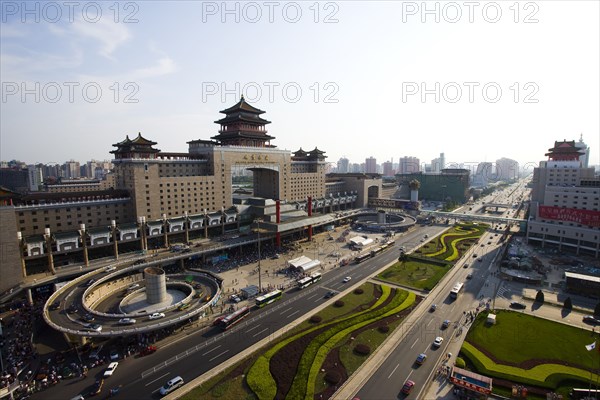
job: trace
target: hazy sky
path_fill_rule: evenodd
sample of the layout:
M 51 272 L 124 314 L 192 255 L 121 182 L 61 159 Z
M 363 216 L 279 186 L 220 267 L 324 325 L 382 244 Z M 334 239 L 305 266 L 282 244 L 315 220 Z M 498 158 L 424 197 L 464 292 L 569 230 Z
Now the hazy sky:
M 591 164 L 600 164 L 599 87 L 599 5 L 598 1 L 472 2 L 294 2 L 163 2 L 159 1 L 113 2 L 39 2 L 1 1 L 1 73 L 2 87 L 0 155 L 1 160 L 19 159 L 28 163 L 111 158 L 112 144 L 140 132 L 164 151 L 187 151 L 186 141 L 217 135 L 219 111 L 235 104 L 242 92 L 273 123 L 267 126 L 276 146 L 288 150 L 321 148 L 333 163 L 344 155 L 356 163 L 374 155 L 378 163 L 410 154 L 428 162 L 444 151 L 447 162 L 475 163 L 509 156 L 523 163 L 537 163 L 555 140 L 583 138 L 592 149 Z

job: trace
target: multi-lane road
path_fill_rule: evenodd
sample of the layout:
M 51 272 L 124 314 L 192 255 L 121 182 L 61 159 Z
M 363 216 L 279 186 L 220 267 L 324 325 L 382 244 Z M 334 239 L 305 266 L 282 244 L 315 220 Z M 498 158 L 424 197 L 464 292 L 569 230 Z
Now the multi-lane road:
M 262 309 L 253 309 L 249 317 L 229 331 L 223 332 L 216 328 L 194 332 L 190 328 L 190 334 L 153 354 L 140 359 L 130 358 L 123 361 L 127 368 L 120 367 L 105 383 L 106 392 L 113 387 L 122 386 L 118 394 L 118 398 L 159 398 L 158 390 L 168 379 L 180 375 L 187 382 L 216 367 L 237 354 L 266 338 L 273 337 L 275 332 L 297 319 L 310 315 L 312 310 L 330 300 L 324 298 L 329 290 L 344 291 L 371 276 L 378 270 L 398 257 L 398 246 L 406 246 L 407 250 L 420 243 L 420 239 L 425 235 L 434 236 L 448 227 L 440 226 L 427 226 L 397 238 L 396 247 L 362 263 L 337 268 L 325 274 L 320 282 L 303 290 L 293 289 L 286 292 L 281 300 Z M 79 393 L 86 394 L 93 385 L 93 379 L 85 381 L 73 382 L 69 385 L 59 385 L 32 397 L 42 399 L 69 398 Z M 352 280 L 347 283 L 342 282 L 345 276 L 351 276 Z M 103 371 L 97 371 L 99 377 Z

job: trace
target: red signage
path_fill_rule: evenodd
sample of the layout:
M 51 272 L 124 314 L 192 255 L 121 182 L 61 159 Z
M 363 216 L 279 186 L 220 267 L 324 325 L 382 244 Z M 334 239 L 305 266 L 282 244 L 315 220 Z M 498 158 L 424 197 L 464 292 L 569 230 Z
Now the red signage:
M 545 219 L 558 220 L 567 222 L 571 222 L 586 226 L 600 227 L 600 211 L 583 210 L 567 208 L 563 208 L 551 206 L 543 206 L 539 205 L 539 217 Z
M 451 375 L 450 380 L 450 381 L 459 386 L 466 388 L 470 390 L 475 391 L 486 394 L 491 394 L 491 390 L 480 386 L 455 377 Z

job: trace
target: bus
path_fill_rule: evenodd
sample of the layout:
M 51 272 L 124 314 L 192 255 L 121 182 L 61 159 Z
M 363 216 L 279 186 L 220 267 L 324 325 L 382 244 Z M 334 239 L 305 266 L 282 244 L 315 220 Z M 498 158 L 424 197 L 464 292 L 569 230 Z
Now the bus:
M 316 272 L 307 277 L 298 280 L 297 283 L 299 289 L 303 289 L 309 286 L 314 283 L 320 281 L 322 277 L 321 273 L 317 272 Z
M 358 254 L 360 255 L 356 256 L 354 260 L 356 264 L 358 264 L 362 262 L 371 257 L 371 253 L 369 252 L 365 252 L 367 253 Z
M 457 282 L 453 288 L 450 293 L 450 298 L 455 299 L 457 298 L 459 294 L 462 290 L 464 286 L 464 284 L 460 282 Z
M 239 322 L 248 315 L 250 311 L 249 307 L 245 306 L 234 312 L 230 314 L 215 321 L 215 324 L 220 327 L 224 331 L 230 328 Z
M 268 293 L 264 295 L 260 296 L 255 299 L 256 305 L 260 308 L 261 308 L 275 301 L 279 300 L 282 296 L 283 292 L 280 290 L 275 290 L 273 291 Z

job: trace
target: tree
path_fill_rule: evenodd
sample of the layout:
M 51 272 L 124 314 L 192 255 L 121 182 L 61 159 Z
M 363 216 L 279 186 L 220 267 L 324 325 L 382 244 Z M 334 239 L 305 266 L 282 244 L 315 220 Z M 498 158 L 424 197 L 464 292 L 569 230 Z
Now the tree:
M 596 316 L 600 316 L 600 303 L 599 301 L 595 307 L 594 314 Z
M 572 301 L 570 297 L 567 297 L 567 298 L 564 303 L 564 308 L 570 310 L 572 309 Z
M 409 182 L 409 186 L 410 190 L 419 190 L 420 186 L 421 186 L 420 181 L 416 180 L 418 179 L 414 179 Z
M 536 295 L 535 301 L 541 303 L 545 302 L 544 301 L 544 292 L 543 294 L 542 290 L 538 290 L 537 294 Z

